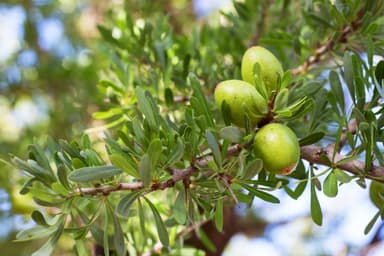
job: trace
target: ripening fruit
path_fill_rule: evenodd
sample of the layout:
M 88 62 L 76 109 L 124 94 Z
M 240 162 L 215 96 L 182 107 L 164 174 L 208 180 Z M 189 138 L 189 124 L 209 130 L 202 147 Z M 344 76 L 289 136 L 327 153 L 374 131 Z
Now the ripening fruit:
M 249 117 L 251 126 L 256 126 L 259 121 L 264 117 L 267 112 L 267 105 L 266 101 L 257 91 L 254 86 L 246 82 L 239 80 L 228 80 L 219 83 L 215 89 L 214 96 L 217 107 L 221 110 L 223 102 L 225 101 L 229 108 L 231 122 L 238 126 L 243 127 L 245 126 L 245 112 Z
M 254 150 L 256 157 L 257 157 L 263 160 L 264 169 L 269 172 L 283 175 L 287 175 L 294 171 L 300 159 L 300 147 L 295 133 L 285 125 L 277 123 L 271 123 L 264 126 L 256 133 L 254 141 Z
M 371 200 L 376 207 L 380 209 L 383 208 L 384 204 L 384 184 L 380 182 L 373 180 L 370 185 L 369 195 Z
M 253 68 L 256 63 L 259 63 L 261 70 L 261 78 L 263 81 L 267 90 L 269 97 L 273 91 L 277 89 L 277 83 L 278 77 L 283 75 L 283 70 L 280 62 L 270 51 L 263 47 L 259 46 L 255 46 L 248 49 L 243 56 L 242 61 L 241 68 L 241 72 L 243 80 L 249 83 L 254 84 L 254 77 Z

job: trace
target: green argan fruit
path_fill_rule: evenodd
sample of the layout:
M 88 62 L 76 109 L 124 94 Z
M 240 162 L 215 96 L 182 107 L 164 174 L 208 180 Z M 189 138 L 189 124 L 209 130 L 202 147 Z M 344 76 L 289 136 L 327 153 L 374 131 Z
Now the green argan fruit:
M 254 150 L 256 157 L 257 157 L 263 160 L 264 169 L 269 172 L 283 175 L 287 175 L 294 171 L 300 159 L 300 149 L 297 137 L 293 131 L 285 125 L 277 123 L 271 123 L 264 126 L 256 133 L 254 141 Z
M 270 51 L 263 47 L 259 46 L 255 46 L 248 49 L 243 56 L 242 61 L 241 68 L 241 72 L 243 80 L 249 83 L 254 84 L 254 73 L 253 69 L 255 64 L 259 63 L 260 66 L 261 78 L 265 85 L 268 95 L 271 96 L 272 91 L 277 90 L 277 85 L 278 77 L 283 75 L 283 70 L 280 62 Z
M 376 207 L 380 209 L 383 208 L 384 204 L 384 184 L 380 182 L 376 181 L 373 180 L 370 185 L 369 194 L 371 200 Z
M 229 115 L 232 123 L 243 128 L 245 124 L 245 112 L 248 115 L 251 125 L 254 126 L 264 117 L 267 112 L 267 103 L 265 99 L 258 93 L 254 86 L 246 82 L 239 80 L 228 80 L 219 83 L 215 89 L 214 96 L 216 104 L 221 111 L 222 109 L 222 105 L 224 101 L 225 101 L 229 109 Z
M 20 189 L 17 185 L 16 187 L 12 188 L 9 195 L 10 195 L 10 200 L 12 204 L 12 209 L 13 213 L 18 214 L 31 214 L 37 207 L 36 203 L 34 202 L 32 197 L 30 194 L 24 195 L 23 195 L 19 193 Z

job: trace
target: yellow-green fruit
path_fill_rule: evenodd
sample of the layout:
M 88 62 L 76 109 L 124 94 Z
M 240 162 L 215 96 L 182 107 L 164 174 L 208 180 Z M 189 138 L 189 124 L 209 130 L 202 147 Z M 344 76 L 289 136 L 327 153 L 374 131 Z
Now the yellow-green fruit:
M 13 213 L 20 214 L 29 214 L 33 212 L 33 210 L 35 210 L 37 206 L 35 202 L 33 200 L 31 194 L 23 195 L 19 193 L 20 189 L 19 187 L 13 187 L 9 193 L 10 197 L 10 200 L 12 204 L 12 209 Z
M 255 64 L 259 63 L 261 70 L 261 78 L 263 81 L 267 90 L 269 97 L 273 91 L 277 89 L 277 83 L 278 77 L 283 75 L 283 70 L 280 62 L 270 51 L 263 47 L 259 46 L 255 46 L 248 49 L 243 56 L 242 61 L 241 68 L 241 72 L 243 80 L 249 83 L 254 84 L 254 74 L 253 69 Z
M 239 80 L 228 80 L 220 83 L 216 86 L 214 94 L 215 102 L 218 107 L 221 111 L 224 100 L 229 108 L 231 122 L 240 127 L 244 127 L 245 123 L 245 112 L 249 117 L 249 119 L 252 126 L 254 126 L 264 117 L 267 112 L 267 105 L 266 101 L 257 91 L 254 86 L 246 82 Z
M 257 157 L 263 160 L 264 169 L 269 172 L 283 175 L 287 175 L 294 171 L 300 159 L 300 147 L 295 133 L 285 125 L 277 123 L 271 123 L 264 126 L 256 133 L 254 141 L 254 150 L 256 157 Z
M 376 181 L 372 181 L 370 185 L 369 194 L 371 200 L 376 207 L 380 209 L 383 208 L 384 204 L 384 184 L 380 182 Z

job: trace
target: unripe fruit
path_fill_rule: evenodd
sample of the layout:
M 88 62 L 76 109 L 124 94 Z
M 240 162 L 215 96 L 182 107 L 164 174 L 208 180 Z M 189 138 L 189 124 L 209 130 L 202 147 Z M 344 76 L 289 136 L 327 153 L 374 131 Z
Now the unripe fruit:
M 370 185 L 369 194 L 371 200 L 376 207 L 380 209 L 383 208 L 384 204 L 384 184 L 380 182 L 376 181 L 373 180 Z
M 277 58 L 268 50 L 260 46 L 255 46 L 248 49 L 243 56 L 242 61 L 241 68 L 241 72 L 243 80 L 249 83 L 254 84 L 254 74 L 253 69 L 255 64 L 259 63 L 260 67 L 261 77 L 264 83 L 268 93 L 268 96 L 271 96 L 272 91 L 277 90 L 277 85 L 278 77 L 283 75 L 283 70 L 281 64 Z
M 231 122 L 243 128 L 245 124 L 245 112 L 249 116 L 250 122 L 252 126 L 255 126 L 264 116 L 267 112 L 267 105 L 266 101 L 257 91 L 254 86 L 246 82 L 239 80 L 228 80 L 220 83 L 216 86 L 214 94 L 215 102 L 220 111 L 224 100 L 229 108 Z
M 33 200 L 31 195 L 30 194 L 24 195 L 20 194 L 20 189 L 17 185 L 16 187 L 12 188 L 9 195 L 10 196 L 10 200 L 12 204 L 12 209 L 13 213 L 18 214 L 29 214 L 33 212 L 37 205 L 36 204 Z
M 254 150 L 256 157 L 257 157 L 263 160 L 264 169 L 269 172 L 283 175 L 287 175 L 294 171 L 300 159 L 300 147 L 295 133 L 285 125 L 276 123 L 271 123 L 264 126 L 256 133 L 254 141 Z

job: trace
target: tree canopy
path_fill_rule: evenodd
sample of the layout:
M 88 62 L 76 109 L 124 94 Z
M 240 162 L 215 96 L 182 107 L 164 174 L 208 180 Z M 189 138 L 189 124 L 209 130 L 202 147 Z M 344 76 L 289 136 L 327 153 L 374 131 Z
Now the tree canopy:
M 49 136 L 13 153 L 10 161 L 13 168 L 23 171 L 21 194 L 31 195 L 36 205 L 30 216 L 36 225 L 17 234 L 17 240 L 47 239 L 34 255 L 51 254 L 62 235 L 67 235 L 73 242 L 73 251 L 80 255 L 89 255 L 92 249 L 106 255 L 220 255 L 231 234 L 231 225 L 237 222 L 232 207 L 239 204 L 250 206 L 256 200 L 263 200 L 273 204 L 281 203 L 275 191 L 282 191 L 296 200 L 307 190 L 310 194 L 310 211 L 313 222 L 322 226 L 323 216 L 317 194 L 322 193 L 329 197 L 337 197 L 339 188 L 356 182 L 365 191 L 369 180 L 374 180 L 377 187 L 370 190 L 377 209 L 377 215 L 367 217 L 365 233 L 369 233 L 374 223 L 384 216 L 384 197 L 378 188 L 384 185 L 383 128 L 384 66 L 383 1 L 334 0 L 292 1 L 232 1 L 231 7 L 205 20 L 195 18 L 187 1 L 126 1 L 104 6 L 92 5 L 105 11 L 97 26 L 101 38 L 88 38 L 91 64 L 85 65 L 67 60 L 66 71 L 56 73 L 56 61 L 45 59 L 35 37 L 28 38 L 27 44 L 36 47 L 43 72 L 38 82 L 23 80 L 15 88 L 15 99 L 22 90 L 32 97 L 40 92 L 52 97 L 51 120 L 57 120 L 57 129 L 43 128 Z M 231 102 L 232 91 L 227 100 L 217 102 L 215 90 L 220 83 L 228 80 L 247 80 L 261 100 L 247 99 Z M 251 46 L 261 46 L 273 55 L 281 65 L 281 71 L 274 72 L 272 82 L 264 79 L 272 64 L 252 63 L 245 78 L 243 56 Z M 280 136 L 274 147 L 267 140 L 257 138 L 270 123 L 280 123 L 285 136 L 289 129 L 289 140 Z M 293 137 L 299 159 L 286 171 L 280 171 L 278 164 L 286 158 L 291 161 L 296 156 L 286 156 L 287 151 L 293 152 L 295 148 L 288 145 Z M 75 133 L 67 133 L 65 129 L 73 124 L 71 118 L 83 120 Z M 33 25 L 33 15 L 25 20 L 26 34 Z

